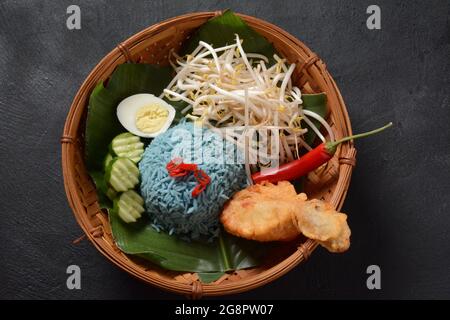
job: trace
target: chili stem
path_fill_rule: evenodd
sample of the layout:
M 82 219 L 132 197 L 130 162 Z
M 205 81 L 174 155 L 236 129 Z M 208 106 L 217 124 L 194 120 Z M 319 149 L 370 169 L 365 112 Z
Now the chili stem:
M 343 138 L 337 141 L 329 143 L 330 147 L 335 147 L 340 144 L 346 141 L 352 140 L 368 136 L 378 133 L 392 126 L 393 123 L 391 122 L 386 125 L 382 127 L 371 131 L 358 134 L 346 137 Z

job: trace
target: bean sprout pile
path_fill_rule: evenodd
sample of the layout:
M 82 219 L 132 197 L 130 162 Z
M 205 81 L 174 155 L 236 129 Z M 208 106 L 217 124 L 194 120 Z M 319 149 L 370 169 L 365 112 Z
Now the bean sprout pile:
M 241 40 L 237 34 L 234 44 L 216 48 L 200 40 L 198 47 L 191 54 L 181 57 L 176 54 L 172 53 L 176 61 L 171 63 L 177 73 L 162 95 L 173 101 L 184 101 L 188 105 L 181 111 L 186 117 L 213 128 L 242 128 L 244 133 L 240 134 L 227 134 L 226 138 L 242 146 L 244 142 L 245 132 L 251 129 L 266 128 L 276 132 L 279 140 L 279 154 L 273 155 L 281 164 L 299 158 L 299 146 L 308 150 L 312 148 L 304 141 L 304 134 L 309 130 L 301 126 L 303 122 L 309 126 L 321 140 L 325 142 L 325 137 L 314 124 L 311 120 L 316 119 L 326 129 L 330 140 L 334 142 L 334 135 L 328 123 L 318 114 L 302 108 L 302 94 L 299 88 L 293 85 L 291 77 L 295 69 L 295 64 L 288 64 L 285 60 L 274 54 L 274 62 L 270 67 L 268 58 L 260 54 L 244 52 Z M 260 162 L 259 166 L 267 165 Z

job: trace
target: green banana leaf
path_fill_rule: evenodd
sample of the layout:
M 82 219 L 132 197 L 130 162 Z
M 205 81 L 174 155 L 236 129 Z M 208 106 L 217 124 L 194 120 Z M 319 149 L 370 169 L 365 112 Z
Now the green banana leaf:
M 198 272 L 197 274 L 198 274 L 200 281 L 204 283 L 208 283 L 213 282 L 217 280 L 223 275 L 224 275 L 224 272 L 220 272 L 202 273 Z
M 100 208 L 104 208 L 107 209 L 112 208 L 113 203 L 112 202 L 106 195 L 108 187 L 104 177 L 105 176 L 104 172 L 100 171 L 92 171 L 91 170 L 90 175 L 93 180 L 96 187 L 97 191 L 98 200 Z
M 140 256 L 168 270 L 205 273 L 204 278 L 215 278 L 227 271 L 252 267 L 260 264 L 261 259 L 273 244 L 262 244 L 254 241 L 250 241 L 232 236 L 225 232 L 221 232 L 221 236 L 213 242 L 194 241 L 190 242 L 185 241 L 161 231 L 157 231 L 151 226 L 148 217 L 143 217 L 135 223 L 130 224 L 124 223 L 118 216 L 115 209 L 108 211 L 113 235 L 117 246 L 126 253 Z
M 173 71 L 171 67 L 163 67 L 154 65 L 129 63 L 119 65 L 113 73 L 106 85 L 101 82 L 95 87 L 90 97 L 87 117 L 86 121 L 85 140 L 85 161 L 89 172 L 95 183 L 97 190 L 99 204 L 101 208 L 110 208 L 112 203 L 105 194 L 107 189 L 106 182 L 104 181 L 103 162 L 109 150 L 109 145 L 112 139 L 118 134 L 126 131 L 117 119 L 116 112 L 117 105 L 124 99 L 131 95 L 141 93 L 150 93 L 158 96 L 168 84 L 172 78 Z
M 243 41 L 243 47 L 244 51 L 254 53 L 259 53 L 264 55 L 268 58 L 270 62 L 273 62 L 273 56 L 276 52 L 272 44 L 265 38 L 250 27 L 239 17 L 229 10 L 227 10 L 221 15 L 211 19 L 201 26 L 194 34 L 184 45 L 181 51 L 182 54 L 188 54 L 194 51 L 198 45 L 199 41 L 203 41 L 217 48 L 235 42 L 235 34 L 238 34 Z
M 163 67 L 145 64 L 122 64 L 114 71 L 106 86 L 102 83 L 97 84 L 90 97 L 86 123 L 85 140 L 85 146 L 86 164 L 89 171 L 101 171 L 104 158 L 108 152 L 108 147 L 112 139 L 119 133 L 126 131 L 119 122 L 116 115 L 116 109 L 119 102 L 131 95 L 141 93 L 150 93 L 158 96 L 169 83 L 172 78 L 173 70 L 169 67 Z
M 325 118 L 327 114 L 327 97 L 325 93 L 320 93 L 316 94 L 302 94 L 303 108 L 307 110 L 314 112 L 323 118 Z M 305 142 L 311 146 L 316 138 L 316 133 L 305 123 L 304 124 L 307 129 L 308 127 L 308 131 L 305 135 Z M 321 123 L 315 119 L 311 119 L 312 123 L 319 129 L 321 128 Z

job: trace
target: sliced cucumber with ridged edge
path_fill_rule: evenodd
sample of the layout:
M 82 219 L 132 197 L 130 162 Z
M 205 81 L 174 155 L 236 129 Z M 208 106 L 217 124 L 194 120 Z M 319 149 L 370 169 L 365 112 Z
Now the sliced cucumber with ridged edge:
M 144 144 L 139 137 L 132 134 L 128 132 L 117 135 L 112 141 L 110 148 L 114 155 L 121 157 L 125 157 L 130 159 L 134 162 L 137 163 L 141 160 L 144 149 Z
M 127 158 L 123 158 L 119 157 L 112 160 L 109 163 L 106 170 L 105 177 L 106 182 L 117 192 L 124 192 L 128 190 L 133 189 L 139 182 L 139 170 L 136 164 L 131 160 Z
M 134 222 L 141 217 L 143 212 L 145 211 L 144 206 L 144 201 L 142 197 L 138 193 L 133 190 L 128 190 L 120 195 L 120 197 L 114 202 L 114 206 L 116 211 L 119 216 L 124 222 L 129 223 Z
M 108 153 L 104 160 L 103 165 L 104 163 L 104 168 L 105 172 L 108 166 L 110 161 L 114 159 L 114 157 L 109 153 Z

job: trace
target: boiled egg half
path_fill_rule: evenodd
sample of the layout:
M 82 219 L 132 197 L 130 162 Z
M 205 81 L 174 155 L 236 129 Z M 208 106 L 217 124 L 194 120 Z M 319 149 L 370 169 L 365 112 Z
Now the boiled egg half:
M 135 135 L 148 138 L 155 137 L 168 129 L 173 121 L 176 111 L 172 106 L 163 100 L 151 94 L 142 93 L 130 96 L 120 102 L 117 108 L 117 116 L 119 121 L 127 130 Z

